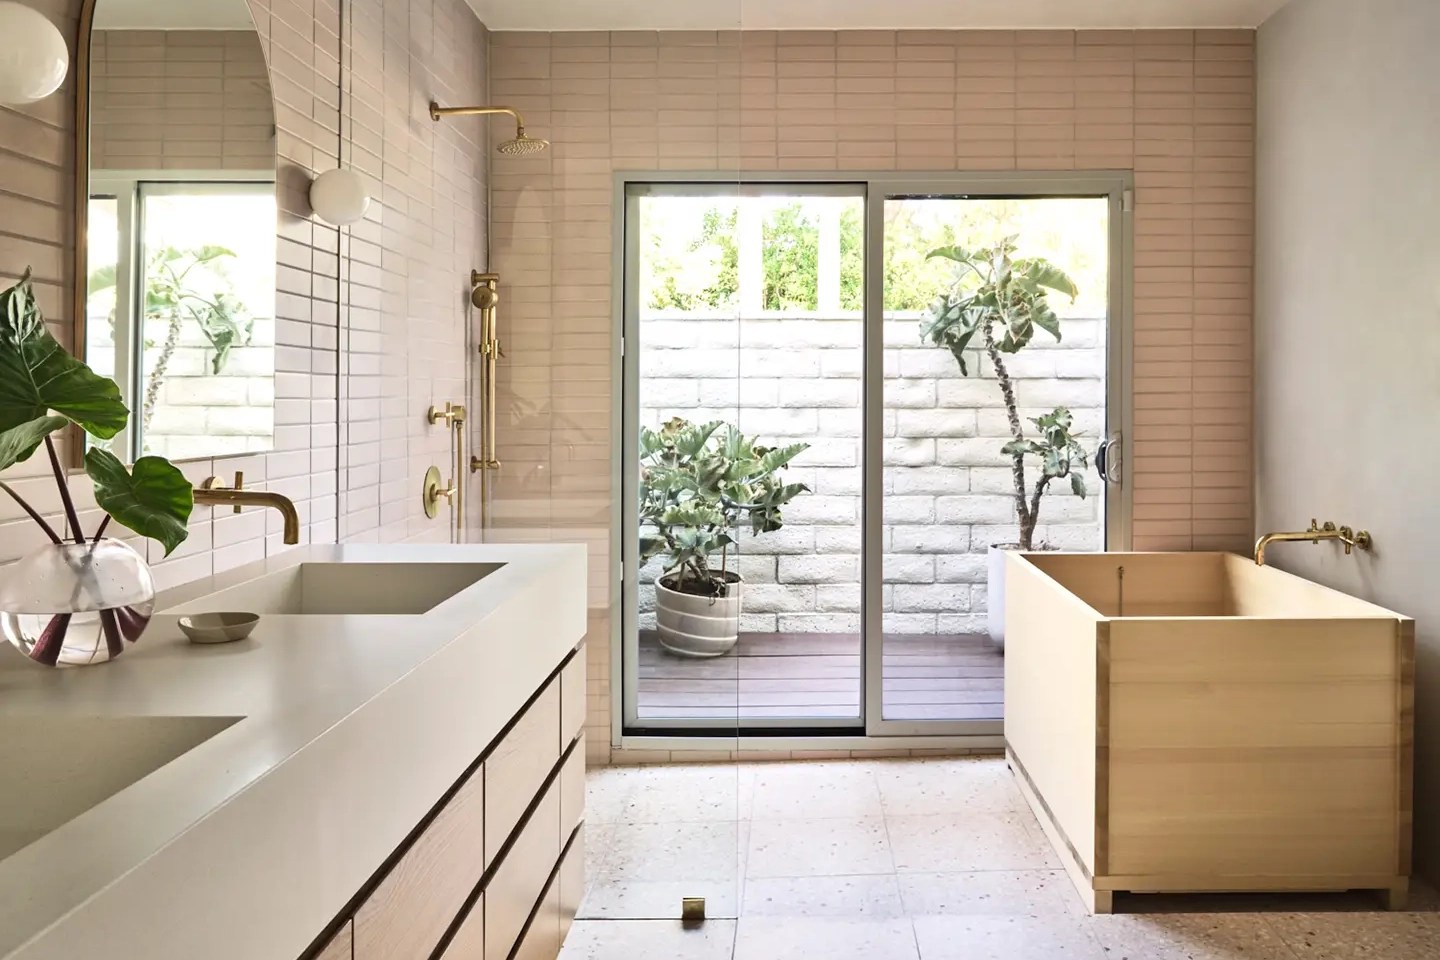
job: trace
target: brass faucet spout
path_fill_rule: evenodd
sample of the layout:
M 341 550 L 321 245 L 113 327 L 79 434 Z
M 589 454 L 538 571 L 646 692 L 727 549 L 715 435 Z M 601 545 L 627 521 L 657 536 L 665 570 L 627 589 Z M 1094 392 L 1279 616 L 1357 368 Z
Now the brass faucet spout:
M 1254 560 L 1257 565 L 1264 566 L 1267 547 L 1274 542 L 1287 542 L 1308 541 L 1317 544 L 1323 540 L 1335 540 L 1343 544 L 1345 552 L 1348 556 L 1355 547 L 1367 551 L 1372 547 L 1372 538 L 1368 531 L 1355 531 L 1349 526 L 1338 526 L 1329 521 L 1321 525 L 1313 518 L 1309 529 L 1302 531 L 1285 531 L 1268 533 L 1257 539 L 1254 552 Z
M 201 486 L 194 489 L 194 502 L 198 505 L 223 506 L 233 506 L 238 514 L 241 506 L 259 506 L 275 509 L 281 514 L 283 521 L 283 542 L 288 545 L 299 544 L 299 517 L 294 503 L 288 497 L 274 492 L 240 489 L 241 477 L 237 473 L 236 488 L 217 487 L 217 478 L 211 477 L 204 481 Z

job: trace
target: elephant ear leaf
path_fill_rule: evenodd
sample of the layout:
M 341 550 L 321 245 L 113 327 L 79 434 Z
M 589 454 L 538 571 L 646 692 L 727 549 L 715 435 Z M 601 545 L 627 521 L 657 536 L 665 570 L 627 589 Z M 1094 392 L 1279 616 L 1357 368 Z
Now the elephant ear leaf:
M 163 545 L 167 556 L 188 537 L 187 522 L 193 508 L 193 489 L 180 470 L 161 457 L 149 456 L 138 458 L 131 471 L 108 450 L 92 447 L 85 456 L 86 473 L 93 480 L 96 503 L 122 525 Z
M 129 414 L 115 382 L 94 373 L 84 363 L 67 353 L 48 331 L 36 305 L 28 276 L 0 295 L 0 431 L 6 431 L 46 416 L 53 410 L 100 439 L 110 439 L 126 426 Z
M 16 463 L 25 461 L 31 456 L 46 436 L 68 425 L 69 421 L 65 417 L 53 416 L 44 416 L 0 432 L 0 471 L 7 469 Z

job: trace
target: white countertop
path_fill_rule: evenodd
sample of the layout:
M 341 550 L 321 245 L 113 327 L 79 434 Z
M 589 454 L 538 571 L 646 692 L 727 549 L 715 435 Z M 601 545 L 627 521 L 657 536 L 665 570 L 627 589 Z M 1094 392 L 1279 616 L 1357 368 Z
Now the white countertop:
M 582 545 L 354 545 L 305 548 L 161 593 L 157 611 L 300 562 L 478 562 L 504 565 L 424 616 L 265 616 L 250 639 L 211 648 L 189 644 L 171 616 L 157 615 L 137 645 L 109 665 L 59 670 L 38 667 L 7 646 L 0 653 L 0 722 L 25 732 L 43 727 L 44 718 L 93 718 L 98 725 L 141 716 L 241 718 L 197 747 L 0 862 L 0 957 L 27 960 L 168 960 L 291 960 L 304 951 L 585 634 L 586 555 Z M 0 768 L 0 804 L 26 803 L 24 786 Z

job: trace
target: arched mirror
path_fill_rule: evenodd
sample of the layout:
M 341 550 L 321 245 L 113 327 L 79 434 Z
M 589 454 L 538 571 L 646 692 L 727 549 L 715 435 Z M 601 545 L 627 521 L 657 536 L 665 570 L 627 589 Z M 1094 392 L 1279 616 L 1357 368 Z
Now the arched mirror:
M 85 0 L 80 23 L 77 159 L 76 342 L 90 367 L 115 379 L 132 411 L 131 426 L 108 445 L 125 460 L 152 453 L 181 460 L 260 452 L 273 447 L 276 261 L 275 116 L 264 52 L 246 0 Z

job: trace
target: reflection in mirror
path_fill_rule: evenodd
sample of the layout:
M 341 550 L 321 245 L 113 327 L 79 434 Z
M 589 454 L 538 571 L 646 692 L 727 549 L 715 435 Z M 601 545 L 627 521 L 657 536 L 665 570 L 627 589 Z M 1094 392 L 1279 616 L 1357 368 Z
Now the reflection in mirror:
M 266 63 L 246 0 L 94 0 L 88 66 L 88 200 L 81 212 L 80 272 L 87 280 L 83 317 L 84 359 L 98 372 L 115 378 L 132 412 L 130 427 L 107 445 L 124 459 L 153 454 L 179 459 L 251 453 L 271 449 L 274 430 L 275 277 L 276 273 L 275 119 Z

